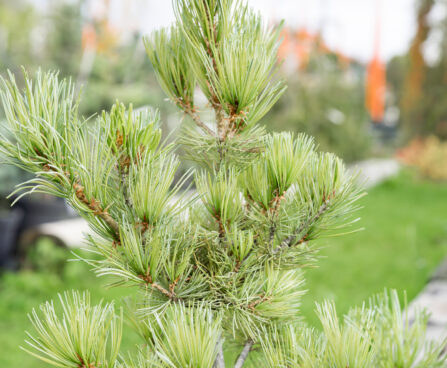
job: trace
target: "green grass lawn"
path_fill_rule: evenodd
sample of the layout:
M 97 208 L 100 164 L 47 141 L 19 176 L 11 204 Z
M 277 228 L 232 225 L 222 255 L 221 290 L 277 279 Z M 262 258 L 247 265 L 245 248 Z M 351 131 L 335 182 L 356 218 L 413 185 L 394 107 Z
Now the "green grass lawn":
M 403 174 L 375 188 L 362 201 L 363 208 L 360 212 L 362 219 L 359 225 L 367 230 L 338 238 L 329 238 L 318 244 L 323 248 L 320 253 L 322 257 L 317 268 L 307 270 L 307 286 L 309 290 L 303 301 L 303 313 L 310 323 L 317 325 L 314 310 L 314 302 L 329 298 L 335 299 L 340 313 L 346 312 L 349 306 L 358 304 L 373 294 L 382 291 L 384 287 L 407 291 L 408 299 L 412 299 L 423 287 L 430 275 L 447 253 L 447 185 L 417 181 L 408 174 Z M 95 278 L 86 265 L 76 262 L 69 262 L 59 273 L 37 272 L 6 273 L 0 276 L 0 357 L 0 367 L 17 368 L 37 368 L 46 366 L 18 349 L 25 337 L 24 331 L 30 327 L 26 314 L 42 302 L 55 297 L 58 292 L 71 289 L 90 290 L 95 301 L 103 298 L 107 300 L 133 294 L 135 290 L 130 288 L 111 289 L 103 288 L 107 280 Z M 132 349 L 138 339 L 128 328 L 123 344 L 123 350 Z
M 350 306 L 359 305 L 373 294 L 381 292 L 386 288 L 394 288 L 400 292 L 403 302 L 405 290 L 408 300 L 412 300 L 422 289 L 435 269 L 447 254 L 447 184 L 425 182 L 414 178 L 408 173 L 403 173 L 398 177 L 390 180 L 370 190 L 367 196 L 362 199 L 362 208 L 359 213 L 361 220 L 358 225 L 366 230 L 340 237 L 324 239 L 321 244 L 320 260 L 317 268 L 307 270 L 307 287 L 310 291 L 304 298 L 302 309 L 303 313 L 311 323 L 317 324 L 314 308 L 315 303 L 327 298 L 335 300 L 339 314 L 347 312 Z

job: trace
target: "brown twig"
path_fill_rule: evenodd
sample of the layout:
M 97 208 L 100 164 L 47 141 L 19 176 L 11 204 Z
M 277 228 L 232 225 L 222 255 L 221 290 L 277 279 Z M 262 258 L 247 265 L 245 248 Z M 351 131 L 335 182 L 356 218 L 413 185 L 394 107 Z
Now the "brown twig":
M 179 299 L 175 294 L 174 292 L 171 292 L 166 289 L 162 286 L 155 282 L 154 282 L 151 284 L 152 288 L 157 290 L 164 295 L 173 301 L 178 301 Z
M 145 275 L 139 275 L 138 277 L 143 280 L 146 284 L 151 286 L 151 287 L 167 297 L 171 300 L 176 302 L 180 299 L 175 295 L 174 290 L 170 291 L 166 289 L 162 286 L 153 280 L 150 274 L 150 270 L 149 267 Z
M 242 261 L 240 260 L 236 260 L 236 264 L 233 270 L 234 273 L 240 272 L 239 271 L 242 264 Z
M 86 363 L 78 353 L 75 354 L 80 362 L 78 365 L 79 368 L 96 368 L 96 366 L 91 363 Z
M 84 187 L 80 184 L 75 182 L 73 185 L 75 192 L 76 197 L 91 210 L 92 210 L 94 214 L 100 217 L 112 230 L 114 234 L 115 239 L 113 243 L 115 246 L 120 243 L 119 225 L 111 216 L 108 212 L 106 207 L 104 210 L 101 206 L 100 202 L 93 198 L 89 200 L 86 196 L 84 191 Z M 47 163 L 42 166 L 43 170 L 47 172 L 53 171 L 52 167 Z M 47 156 L 42 154 L 36 147 L 34 150 L 36 154 L 48 160 Z M 62 186 L 64 180 L 63 175 L 57 173 L 57 178 Z M 70 179 L 70 172 L 65 172 L 66 179 Z
M 178 276 L 173 282 L 169 284 L 169 291 L 172 293 L 170 294 L 174 294 L 174 290 L 176 286 L 180 279 L 180 276 Z
M 271 297 L 268 297 L 264 295 L 260 295 L 259 298 L 254 301 L 248 305 L 248 308 L 253 311 L 254 311 L 255 307 L 260 304 L 271 299 Z
M 185 113 L 186 114 L 190 116 L 197 126 L 201 128 L 204 132 L 214 137 L 216 135 L 215 134 L 200 118 L 195 107 L 191 106 L 190 102 L 189 101 L 183 102 L 185 101 L 178 101 L 180 105 Z
M 153 225 L 149 223 L 147 218 L 145 214 L 143 218 L 143 219 L 135 224 L 136 227 L 139 228 L 140 231 L 142 235 L 146 233 L 146 231 L 151 230 L 153 229 Z
M 277 189 L 276 191 L 275 189 L 275 195 L 271 202 L 270 203 L 270 211 L 272 214 L 272 218 L 270 227 L 269 242 L 269 248 L 273 247 L 274 239 L 277 228 L 277 220 L 281 203 L 285 198 L 286 191 L 284 191 L 280 196 Z
M 273 254 L 277 254 L 279 252 L 284 248 L 292 246 L 296 241 L 298 236 L 300 236 L 304 229 L 308 229 L 310 225 L 314 224 L 329 208 L 330 199 L 327 199 L 320 207 L 318 212 L 314 216 L 303 223 L 297 228 L 295 232 L 283 241 L 273 252 Z M 297 243 L 299 244 L 305 242 L 308 236 L 307 232 Z
M 220 214 L 216 213 L 214 216 L 218 224 L 219 230 L 218 229 L 219 235 L 219 239 L 223 239 L 225 235 L 225 227 L 220 216 Z
M 75 190 L 76 197 L 92 211 L 96 215 L 102 219 L 113 231 L 116 239 L 119 239 L 119 225 L 112 217 L 108 212 L 107 209 L 103 209 L 99 201 L 93 198 L 92 199 L 88 199 L 85 194 L 83 186 L 77 183 L 73 183 L 73 187 Z
M 121 189 L 124 197 L 125 203 L 128 208 L 132 208 L 132 204 L 130 199 L 129 196 L 127 188 L 127 181 L 128 173 L 127 175 L 128 165 L 127 167 L 123 165 L 122 165 L 120 161 L 117 165 L 118 165 L 118 170 L 120 181 Z

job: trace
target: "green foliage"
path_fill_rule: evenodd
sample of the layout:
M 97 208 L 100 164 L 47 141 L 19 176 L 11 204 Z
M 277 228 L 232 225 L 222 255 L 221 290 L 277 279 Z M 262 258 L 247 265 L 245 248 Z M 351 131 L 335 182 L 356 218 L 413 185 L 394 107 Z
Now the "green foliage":
M 167 307 L 163 315 L 142 312 L 143 310 L 128 300 L 126 306 L 131 322 L 147 344 L 148 349 L 140 354 L 139 360 L 146 362 L 141 366 L 156 367 L 212 367 L 222 343 L 221 336 L 221 315 L 215 313 L 203 305 L 197 305 L 193 308 L 181 304 L 177 304 Z
M 181 131 L 181 134 L 178 140 L 185 150 L 187 158 L 203 167 L 214 170 L 219 170 L 225 157 L 227 164 L 235 168 L 245 167 L 247 163 L 256 158 L 261 150 L 266 131 L 263 127 L 255 126 L 250 129 L 244 130 L 237 135 L 223 141 L 216 141 L 214 134 L 198 135 L 196 130 L 185 124 Z
M 52 302 L 48 302 L 41 306 L 42 318 L 34 309 L 30 317 L 37 334 L 37 338 L 28 333 L 29 340 L 25 340 L 29 346 L 39 352 L 29 352 L 49 364 L 59 367 L 79 367 L 80 363 L 85 366 L 96 366 L 113 367 L 118 356 L 122 330 L 122 321 L 115 315 L 113 304 L 91 306 L 90 298 L 87 293 L 80 294 L 76 292 L 71 292 L 59 297 L 63 312 L 62 317 L 58 317 Z
M 223 367 L 223 342 L 244 347 L 234 366 L 241 367 L 251 348 L 272 334 L 274 340 L 263 343 L 272 363 L 279 360 L 274 354 L 285 326 L 301 326 L 300 304 L 303 293 L 304 276 L 301 268 L 314 262 L 315 240 L 323 234 L 335 235 L 352 223 L 352 216 L 362 192 L 336 155 L 317 153 L 313 141 L 303 134 L 296 136 L 287 133 L 266 135 L 257 123 L 283 91 L 282 82 L 273 82 L 278 32 L 265 28 L 260 18 L 239 1 L 175 1 L 177 22 L 169 32 L 161 31 L 145 41 L 147 50 L 165 92 L 195 123 L 181 140 L 204 168 L 194 173 L 197 195 L 177 198 L 177 193 L 188 175 L 175 185 L 174 178 L 179 162 L 172 145 L 162 144 L 157 112 L 134 111 L 119 103 L 92 121 L 80 118 L 71 83 L 58 80 L 57 74 L 38 72 L 34 83 L 25 73 L 26 89 L 20 92 L 12 75 L 2 82 L 1 98 L 5 109 L 9 134 L 0 136 L 0 150 L 9 162 L 32 172 L 37 177 L 20 187 L 24 192 L 39 191 L 63 197 L 89 224 L 96 234 L 86 239 L 92 256 L 84 258 L 100 276 L 115 276 L 115 285 L 130 284 L 139 288 L 135 306 L 128 308 L 131 321 L 147 345 L 136 359 L 117 359 L 120 331 L 117 327 L 105 328 L 114 318 L 110 305 L 91 307 L 86 297 L 75 296 L 63 302 L 65 316 L 60 320 L 55 316 L 51 304 L 44 308 L 44 325 L 36 315 L 33 320 L 39 336 L 32 345 L 58 366 L 113 367 L 157 364 L 163 367 Z M 363 335 L 349 325 L 340 328 L 329 303 L 320 308 L 321 319 L 327 324 L 324 362 L 334 366 L 370 364 L 372 354 Z M 214 125 L 203 122 L 192 99 L 196 85 L 201 88 L 215 114 Z M 104 349 L 111 338 L 110 355 Z M 65 343 L 73 335 L 73 344 Z
M 107 127 L 108 137 L 107 136 L 108 143 L 115 152 L 119 152 L 135 161 L 141 153 L 141 149 L 147 149 L 154 152 L 160 144 L 161 135 L 161 131 L 157 129 L 159 118 L 156 112 L 147 110 L 138 112 L 134 114 L 132 110 L 132 106 L 130 106 L 128 112 L 123 104 L 117 104 L 112 107 L 110 114 L 103 112 L 102 118 L 103 120 L 103 125 Z
M 62 274 L 66 263 L 69 257 L 65 248 L 57 245 L 49 238 L 44 237 L 39 239 L 30 247 L 32 248 L 26 250 L 25 260 L 23 262 L 25 268 L 30 268 L 36 270 L 44 270 L 58 274 Z
M 315 155 L 313 141 L 304 135 L 299 135 L 296 140 L 290 133 L 282 133 L 266 137 L 266 150 L 261 159 L 256 162 L 249 168 L 241 181 L 247 188 L 247 196 L 260 205 L 265 209 L 269 208 L 276 197 L 280 197 L 286 193 L 294 183 L 300 182 L 300 175 L 309 158 Z
M 167 310 L 163 316 L 157 319 L 151 327 L 155 348 L 157 352 L 157 357 L 163 362 L 165 366 L 175 368 L 175 367 L 202 368 L 211 367 L 215 360 L 219 347 L 220 325 L 220 321 L 211 311 L 199 306 L 192 309 L 181 305 L 175 305 Z
M 237 177 L 234 172 L 224 173 L 226 172 L 220 174 L 220 176 L 212 179 L 210 173 L 202 173 L 198 175 L 195 181 L 197 186 L 197 190 L 205 208 L 210 215 L 217 220 L 216 222 L 224 227 L 226 226 L 231 227 L 231 225 L 238 222 L 242 219 L 244 211 L 242 197 L 234 194 L 239 192 Z
M 70 81 L 59 82 L 56 73 L 51 72 L 46 74 L 39 72 L 36 75 L 35 83 L 24 74 L 26 82 L 23 96 L 16 83 L 14 76 L 10 74 L 10 80 L 1 79 L 2 87 L 0 97 L 3 103 L 5 115 L 8 125 L 8 131 L 2 132 L 2 145 L 7 145 L 6 149 L 2 150 L 6 157 L 12 160 L 24 169 L 29 171 L 41 169 L 43 156 L 52 156 L 57 160 L 63 162 L 70 149 L 69 142 L 64 141 L 67 137 L 67 129 L 73 129 L 75 116 L 77 112 L 77 105 L 74 99 L 74 87 Z M 25 138 L 20 145 L 15 146 L 14 142 L 19 142 L 21 137 Z M 40 161 L 29 159 L 24 158 L 39 156 Z M 19 156 L 25 159 L 21 162 L 17 160 Z M 8 137 L 3 136 L 8 133 Z
M 164 29 L 154 32 L 151 37 L 144 40 L 147 53 L 154 67 L 154 69 L 158 71 L 157 75 L 160 85 L 171 100 L 176 102 L 180 107 L 184 104 L 194 104 L 194 92 L 195 82 L 194 78 L 186 79 L 188 67 L 188 63 L 185 57 L 186 49 L 184 36 L 178 28 L 172 27 L 169 29 Z
M 318 246 L 331 245 L 320 250 L 319 267 L 306 270 L 305 276 L 307 293 L 302 297 L 300 313 L 309 324 L 321 328 L 315 313 L 315 300 L 320 303 L 329 298 L 335 301 L 339 317 L 346 313 L 352 305 L 359 305 L 371 295 L 381 291 L 384 287 L 407 291 L 408 301 L 412 300 L 423 288 L 447 250 L 447 240 L 445 206 L 439 199 L 446 195 L 447 189 L 444 185 L 417 180 L 404 172 L 397 177 L 370 190 L 368 196 L 362 198 L 361 223 L 366 229 L 351 236 L 317 240 Z M 25 329 L 31 330 L 25 313 L 46 300 L 57 298 L 57 293 L 73 289 L 90 291 L 93 304 L 102 299 L 109 301 L 116 299 L 116 305 L 121 305 L 120 298 L 135 294 L 136 288 L 109 288 L 104 286 L 114 280 L 106 277 L 96 278 L 85 262 L 67 262 L 61 273 L 55 274 L 53 268 L 2 274 L 0 278 L 2 297 L 0 301 L 0 342 L 4 352 L 0 357 L 0 365 L 16 368 L 45 367 L 45 363 L 37 361 L 30 355 L 23 354 L 19 347 L 23 342 Z M 142 341 L 125 323 L 121 351 L 130 367 L 131 356 L 135 367 L 145 367 L 138 364 L 138 356 L 134 345 Z M 263 366 L 263 354 L 257 349 L 251 353 L 244 367 Z M 225 345 L 227 363 L 232 362 L 238 350 L 229 351 L 231 346 L 227 338 Z M 143 308 L 142 302 L 136 297 L 136 309 Z M 130 313 L 125 308 L 124 314 L 128 320 Z M 403 293 L 399 293 L 400 300 L 404 304 Z M 70 258 L 69 251 L 65 250 L 66 258 Z M 364 272 L 372 268 L 375 272 Z M 307 345 L 302 345 L 303 349 L 307 349 Z M 150 354 L 143 350 L 145 356 Z
M 396 291 L 386 292 L 371 299 L 368 307 L 354 308 L 344 317 L 344 323 L 340 322 L 337 316 L 334 304 L 329 301 L 317 306 L 317 311 L 322 327 L 322 332 L 313 330 L 301 324 L 294 326 L 290 325 L 267 332 L 262 340 L 262 344 L 269 367 L 287 367 L 291 366 L 310 367 L 422 367 L 441 367 L 445 365 L 447 357 L 442 353 L 442 347 L 447 341 L 442 341 L 435 344 L 426 340 L 426 333 L 427 317 L 424 313 L 416 314 L 414 320 L 410 321 L 407 313 L 402 311 Z

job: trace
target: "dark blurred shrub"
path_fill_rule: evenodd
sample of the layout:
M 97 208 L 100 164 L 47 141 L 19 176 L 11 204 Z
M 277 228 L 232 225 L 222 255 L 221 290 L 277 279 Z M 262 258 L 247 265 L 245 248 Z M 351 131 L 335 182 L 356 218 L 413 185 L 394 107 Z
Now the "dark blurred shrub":
M 85 88 L 83 96 L 82 112 L 86 117 L 103 110 L 109 110 L 116 100 L 118 100 L 127 105 L 127 104 L 132 103 L 134 107 L 140 107 L 146 105 L 155 106 L 160 103 L 162 99 L 158 91 L 149 90 L 147 85 L 141 83 L 129 84 L 111 84 L 98 81 L 89 82 L 88 88 Z
M 67 261 L 70 257 L 70 251 L 67 249 L 58 245 L 49 238 L 44 237 L 38 239 L 34 245 L 29 248 L 25 255 L 25 259 L 23 261 L 23 265 L 25 268 L 62 275 Z

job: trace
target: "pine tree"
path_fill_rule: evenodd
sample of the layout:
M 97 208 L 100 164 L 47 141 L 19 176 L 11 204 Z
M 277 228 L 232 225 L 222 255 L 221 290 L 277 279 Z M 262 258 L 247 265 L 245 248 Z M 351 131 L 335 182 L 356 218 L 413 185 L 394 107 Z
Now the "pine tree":
M 269 27 L 240 0 L 175 0 L 176 25 L 156 32 L 144 40 L 148 55 L 162 87 L 170 99 L 187 117 L 178 141 L 197 164 L 178 181 L 173 181 L 180 161 L 174 151 L 177 145 L 163 143 L 156 110 L 135 111 L 118 103 L 94 119 L 85 119 L 78 115 L 79 98 L 71 81 L 59 79 L 56 72 L 38 72 L 33 79 L 24 72 L 25 88 L 21 91 L 12 75 L 2 80 L 0 91 L 8 128 L 0 137 L 0 150 L 8 162 L 35 174 L 35 178 L 16 189 L 23 194 L 38 191 L 64 198 L 89 224 L 95 235 L 87 238 L 91 258 L 86 259 L 98 276 L 113 275 L 117 280 L 114 286 L 135 286 L 135 300 L 126 302 L 125 310 L 116 311 L 113 303 L 92 305 L 88 293 L 68 292 L 60 296 L 61 314 L 51 301 L 29 315 L 35 331 L 27 339 L 29 352 L 49 364 L 59 367 L 105 368 L 184 367 L 204 368 L 241 367 L 250 360 L 263 367 L 443 367 L 447 360 L 441 355 L 444 343 L 428 344 L 425 340 L 426 315 L 421 312 L 410 325 L 408 316 L 401 311 L 396 292 L 385 293 L 359 308 L 353 308 L 340 323 L 333 304 L 328 301 L 316 307 L 323 329 L 319 331 L 306 326 L 299 312 L 300 300 L 305 291 L 303 268 L 315 263 L 317 248 L 314 240 L 348 231 L 355 221 L 356 201 L 363 195 L 354 178 L 347 173 L 341 160 L 332 154 L 317 152 L 313 140 L 305 135 L 267 134 L 258 123 L 285 90 L 284 81 L 275 81 L 279 29 Z M 119 353 L 124 314 L 143 339 L 138 356 L 128 356 Z M 213 122 L 205 122 L 195 100 L 197 87 L 204 94 L 214 114 Z M 190 178 L 194 179 L 195 195 L 180 190 Z

